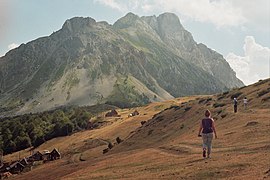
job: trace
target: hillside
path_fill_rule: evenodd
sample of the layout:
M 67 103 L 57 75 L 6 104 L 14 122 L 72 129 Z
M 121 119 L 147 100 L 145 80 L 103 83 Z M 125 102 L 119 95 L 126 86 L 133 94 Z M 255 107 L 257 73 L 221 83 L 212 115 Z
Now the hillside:
M 38 166 L 31 171 L 14 177 L 12 179 L 124 179 L 222 179 L 257 179 L 270 178 L 270 120 L 270 78 L 252 85 L 220 94 L 205 96 L 195 96 L 180 98 L 168 101 L 152 103 L 146 106 L 137 108 L 141 115 L 130 117 L 126 116 L 135 109 L 117 109 L 122 117 L 105 118 L 107 125 L 97 129 L 80 132 L 67 137 L 56 138 L 40 146 L 38 150 L 51 149 L 55 147 L 59 148 L 63 155 L 63 159 Z M 210 109 L 215 120 L 218 136 L 213 143 L 213 152 L 212 159 L 203 160 L 201 152 L 201 139 L 197 137 L 198 129 L 200 120 L 203 116 L 205 109 Z M 113 147 L 107 154 L 102 154 L 102 150 L 108 147 L 106 142 L 115 142 L 115 137 L 119 137 L 125 141 Z M 238 113 L 233 113 L 232 98 L 237 97 L 239 101 L 239 109 Z M 18 158 L 18 153 L 5 156 L 5 161 Z M 248 100 L 248 109 L 244 110 L 242 100 L 246 96 Z M 30 153 L 26 150 L 19 155 L 25 155 Z M 143 120 L 147 121 L 144 125 L 140 125 Z
M 78 107 L 62 107 L 54 110 L 37 113 L 33 113 L 10 117 L 0 118 L 0 152 L 3 152 L 4 155 L 25 149 L 33 146 L 34 148 L 53 138 L 70 135 L 75 132 L 82 131 L 89 128 L 89 119 L 102 113 L 107 110 L 111 110 L 117 107 L 104 104 L 99 104 L 101 105 Z M 100 125 L 98 121 L 93 123 L 93 127 L 99 127 Z
M 105 22 L 97 22 L 91 18 L 74 17 L 66 21 L 61 29 L 46 37 L 42 37 L 22 45 L 10 51 L 0 58 L 0 115 L 5 116 L 12 114 L 21 114 L 31 112 L 38 112 L 68 105 L 93 105 L 103 103 L 124 107 L 140 106 L 150 102 L 155 102 L 167 100 L 176 97 L 198 94 L 209 94 L 226 91 L 231 88 L 244 86 L 242 82 L 236 78 L 235 73 L 221 55 L 201 44 L 197 44 L 193 39 L 192 35 L 183 28 L 177 16 L 170 13 L 165 13 L 158 16 L 142 17 L 129 13 L 112 25 Z

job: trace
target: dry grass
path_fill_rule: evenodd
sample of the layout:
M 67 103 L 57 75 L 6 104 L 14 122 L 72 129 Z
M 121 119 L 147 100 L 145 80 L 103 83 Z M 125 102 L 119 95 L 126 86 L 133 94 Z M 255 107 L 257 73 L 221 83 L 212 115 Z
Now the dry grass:
M 270 101 L 261 102 L 267 93 L 258 98 L 257 93 L 262 89 L 266 89 L 270 87 L 269 80 L 266 82 L 232 91 L 224 94 L 222 99 L 219 95 L 201 97 L 203 96 L 179 98 L 169 101 L 149 104 L 148 106 L 136 108 L 141 114 L 138 116 L 127 118 L 127 115 L 135 109 L 131 109 L 117 110 L 121 113 L 121 118 L 107 118 L 112 124 L 101 128 L 77 133 L 67 137 L 53 139 L 39 147 L 40 150 L 51 149 L 57 146 L 65 155 L 63 159 L 58 161 L 49 163 L 39 166 L 30 172 L 19 175 L 11 178 L 18 179 L 129 179 L 257 179 L 270 178 L 269 172 L 270 166 Z M 201 139 L 197 137 L 199 122 L 206 107 L 212 111 L 212 115 L 216 120 L 216 125 L 218 133 L 218 139 L 214 139 L 212 159 L 202 159 L 201 150 Z M 119 137 L 125 141 L 117 145 L 106 154 L 102 154 L 102 150 L 108 146 L 99 144 L 95 146 L 90 143 L 93 139 L 103 140 L 114 142 L 116 137 Z M 231 100 L 231 96 L 236 93 L 240 90 L 239 101 L 239 112 L 234 114 Z M 248 96 L 249 104 L 248 110 L 244 110 L 241 100 L 244 96 Z M 216 103 L 222 103 L 226 105 L 216 108 L 212 105 Z M 16 158 L 18 153 L 5 157 L 7 159 Z M 147 121 L 143 126 L 139 123 L 144 120 Z M 201 100 L 201 98 L 210 100 L 206 102 Z M 187 111 L 184 109 L 188 107 L 192 107 Z M 223 113 L 227 115 L 222 118 Z M 187 102 L 181 105 L 179 105 L 183 102 Z

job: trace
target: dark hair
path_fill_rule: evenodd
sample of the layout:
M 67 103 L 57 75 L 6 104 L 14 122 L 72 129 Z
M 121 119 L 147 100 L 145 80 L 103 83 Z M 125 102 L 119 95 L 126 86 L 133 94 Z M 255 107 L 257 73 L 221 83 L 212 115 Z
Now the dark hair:
M 210 117 L 211 116 L 211 112 L 207 109 L 205 112 L 205 116 L 207 117 Z

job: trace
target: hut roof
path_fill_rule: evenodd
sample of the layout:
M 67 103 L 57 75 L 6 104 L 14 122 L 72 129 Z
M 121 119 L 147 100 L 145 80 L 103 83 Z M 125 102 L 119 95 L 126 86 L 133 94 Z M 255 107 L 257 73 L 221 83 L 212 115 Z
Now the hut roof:
M 27 159 L 25 157 L 19 161 L 22 165 L 23 164 L 27 165 L 28 163 Z
M 38 155 L 42 156 L 42 153 L 40 151 L 36 151 L 35 153 L 34 151 L 34 154 L 31 155 L 34 156 Z
M 28 161 L 29 159 L 42 158 L 43 156 L 41 152 L 39 151 L 34 152 L 32 155 L 31 154 L 28 158 L 27 156 Z
M 118 114 L 118 112 L 114 109 L 112 110 L 111 111 L 106 113 L 105 116 L 106 117 L 111 117 L 119 115 Z
M 110 111 L 113 113 L 117 113 L 118 112 L 114 109 Z
M 17 162 L 19 161 L 15 162 L 9 166 L 9 169 L 11 169 L 15 167 L 16 166 L 20 166 L 24 168 L 25 166 L 19 162 Z
M 51 154 L 55 154 L 53 153 L 60 155 L 60 153 L 55 147 L 51 152 Z
M 49 154 L 51 152 L 49 150 L 45 150 L 44 149 L 43 154 Z

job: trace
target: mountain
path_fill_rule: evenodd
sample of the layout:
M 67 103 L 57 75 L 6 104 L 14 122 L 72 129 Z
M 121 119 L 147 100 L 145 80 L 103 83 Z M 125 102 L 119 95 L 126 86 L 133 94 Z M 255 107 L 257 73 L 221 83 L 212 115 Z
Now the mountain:
M 106 22 L 97 22 L 91 18 L 76 17 L 66 21 L 60 30 L 47 37 L 39 38 L 10 51 L 4 56 L 0 58 L 0 101 L 2 114 L 13 112 L 21 113 L 42 111 L 64 105 L 90 105 L 104 103 L 115 105 L 119 107 L 128 107 L 140 105 L 153 101 L 160 101 L 176 97 L 197 94 L 207 94 L 225 91 L 231 88 L 243 86 L 242 82 L 236 78 L 235 73 L 221 55 L 201 44 L 197 44 L 193 39 L 191 34 L 184 29 L 176 15 L 169 13 L 165 13 L 159 16 L 141 17 L 131 13 L 128 14 L 111 25 Z
M 222 55 L 208 48 L 203 44 L 198 44 L 194 41 L 192 36 L 190 32 L 186 31 L 181 24 L 178 18 L 175 14 L 169 13 L 164 13 L 157 17 L 155 16 L 148 16 L 136 19 L 136 23 L 134 23 L 133 30 L 137 30 L 136 36 L 139 32 L 147 32 L 147 37 L 153 37 L 153 39 L 158 39 L 163 46 L 169 47 L 171 51 L 175 54 L 193 64 L 206 71 L 215 77 L 219 80 L 229 88 L 233 88 L 239 86 L 243 86 L 243 84 L 240 80 L 235 78 L 236 74 L 222 56 Z M 129 27 L 121 25 L 125 22 L 130 22 L 135 19 L 136 15 L 130 13 L 115 23 L 116 26 L 121 27 L 126 30 L 126 28 L 130 30 L 132 25 L 130 23 Z M 144 22 L 145 22 L 151 27 L 146 29 Z M 130 37 L 132 37 L 132 31 L 127 31 Z M 153 36 L 148 36 L 151 32 Z M 139 23 L 138 21 L 144 21 Z M 138 28 L 141 27 L 141 29 Z

